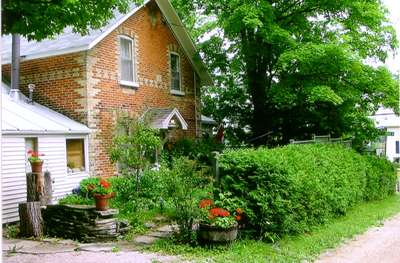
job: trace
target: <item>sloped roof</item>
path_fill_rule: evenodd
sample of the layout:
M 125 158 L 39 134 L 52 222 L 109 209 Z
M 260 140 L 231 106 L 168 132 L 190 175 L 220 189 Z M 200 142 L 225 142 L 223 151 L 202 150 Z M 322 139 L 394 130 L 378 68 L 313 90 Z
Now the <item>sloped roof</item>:
M 396 127 L 400 128 L 400 117 L 395 114 L 393 110 L 386 108 L 381 107 L 378 110 L 371 118 L 374 120 L 377 127 L 385 128 L 390 127 Z
M 130 10 L 127 14 L 123 14 L 116 11 L 113 18 L 103 28 L 95 30 L 90 30 L 88 34 L 83 36 L 78 33 L 74 33 L 70 27 L 66 28 L 63 33 L 54 37 L 53 39 L 47 39 L 39 42 L 35 41 L 29 41 L 25 38 L 21 37 L 20 44 L 21 48 L 20 53 L 22 58 L 27 60 L 59 55 L 88 50 L 92 48 L 141 8 L 151 0 L 145 0 L 142 6 L 131 5 Z M 167 20 L 176 38 L 183 48 L 191 63 L 197 73 L 200 77 L 202 84 L 208 85 L 212 84 L 212 79 L 208 72 L 206 67 L 198 55 L 197 51 L 191 38 L 172 6 L 168 0 L 156 0 L 156 1 Z M 1 51 L 2 59 L 2 64 L 7 64 L 11 62 L 11 49 L 12 39 L 11 35 L 2 36 L 2 47 Z
M 171 120 L 174 119 L 178 120 L 180 124 L 180 126 L 183 130 L 187 130 L 188 126 L 187 122 L 184 119 L 180 113 L 176 108 L 170 109 L 169 108 L 165 109 L 153 108 L 154 109 L 150 109 L 144 113 L 144 116 L 145 120 L 149 122 L 149 126 L 156 129 L 168 129 L 170 126 Z
M 213 119 L 207 116 L 203 115 L 201 115 L 201 123 L 207 125 L 217 125 L 217 122 Z
M 9 87 L 3 82 L 1 87 L 2 97 L 1 111 L 2 117 L 2 134 L 87 134 L 91 131 L 88 127 L 48 108 L 37 103 L 27 103 L 27 98 L 21 94 L 20 99 L 16 101 L 14 100 L 8 95 L 9 91 Z

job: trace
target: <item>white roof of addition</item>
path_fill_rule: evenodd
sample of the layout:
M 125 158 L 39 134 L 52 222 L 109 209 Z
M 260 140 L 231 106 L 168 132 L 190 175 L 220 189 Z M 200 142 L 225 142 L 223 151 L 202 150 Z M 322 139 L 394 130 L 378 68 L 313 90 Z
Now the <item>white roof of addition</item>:
M 377 127 L 383 128 L 390 127 L 399 127 L 400 129 L 400 116 L 396 115 L 393 110 L 386 108 L 380 107 L 376 113 L 372 116 L 371 117 L 375 122 Z
M 20 54 L 25 60 L 41 58 L 88 50 L 92 48 L 146 4 L 151 0 L 145 0 L 141 6 L 131 4 L 129 12 L 125 14 L 115 11 L 114 18 L 110 19 L 104 27 L 94 30 L 89 30 L 88 34 L 83 36 L 78 33 L 74 33 L 70 27 L 65 29 L 64 32 L 56 36 L 52 39 L 43 40 L 39 42 L 35 41 L 28 41 L 26 38 L 20 37 Z M 176 12 L 168 0 L 155 0 L 170 26 L 176 38 L 181 45 L 194 69 L 200 77 L 201 83 L 208 85 L 212 85 L 212 79 L 205 65 L 197 53 L 196 48 L 190 36 Z M 2 47 L 1 52 L 2 60 L 2 64 L 7 64 L 11 63 L 11 49 L 12 39 L 11 35 L 2 36 Z
M 90 131 L 88 127 L 48 108 L 37 103 L 32 103 L 34 104 L 27 103 L 27 98 L 21 94 L 19 101 L 14 101 L 9 95 L 9 87 L 3 82 L 1 88 L 2 96 L 1 112 L 2 116 L 2 134 L 88 134 Z

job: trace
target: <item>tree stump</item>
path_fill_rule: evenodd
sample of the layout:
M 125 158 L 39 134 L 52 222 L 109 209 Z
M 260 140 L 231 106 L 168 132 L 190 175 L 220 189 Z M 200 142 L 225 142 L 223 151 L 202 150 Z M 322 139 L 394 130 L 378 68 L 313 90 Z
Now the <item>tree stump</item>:
M 40 205 L 44 206 L 51 203 L 52 195 L 52 184 L 51 177 L 49 172 L 45 172 L 44 174 L 42 173 L 27 173 L 26 175 L 27 189 L 27 201 L 30 202 L 40 201 Z
M 20 229 L 20 235 L 24 237 L 39 237 L 43 236 L 43 219 L 41 213 L 41 207 L 40 202 L 28 202 L 24 203 L 19 203 Z
M 44 195 L 40 202 L 42 206 L 47 205 L 52 203 L 52 181 L 51 177 L 50 172 L 45 172 L 44 175 Z

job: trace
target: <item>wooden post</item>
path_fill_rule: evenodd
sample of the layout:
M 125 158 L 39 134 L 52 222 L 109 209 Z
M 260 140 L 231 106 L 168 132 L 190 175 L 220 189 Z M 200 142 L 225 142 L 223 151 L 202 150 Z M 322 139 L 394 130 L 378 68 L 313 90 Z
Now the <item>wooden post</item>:
M 26 237 L 41 237 L 43 234 L 43 221 L 41 213 L 41 209 L 40 202 L 27 202 L 23 203 L 19 203 L 20 229 L 20 235 Z
M 49 172 L 45 172 L 44 174 L 42 173 L 27 173 L 26 175 L 27 187 L 27 201 L 30 202 L 39 201 L 42 206 L 49 204 L 51 204 L 52 196 L 52 182 L 51 177 Z

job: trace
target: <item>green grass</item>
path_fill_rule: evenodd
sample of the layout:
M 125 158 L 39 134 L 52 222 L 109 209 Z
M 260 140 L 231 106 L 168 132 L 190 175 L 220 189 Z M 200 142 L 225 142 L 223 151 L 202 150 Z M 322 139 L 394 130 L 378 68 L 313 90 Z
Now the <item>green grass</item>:
M 400 212 L 400 195 L 395 195 L 384 200 L 365 203 L 360 204 L 349 211 L 345 216 L 329 220 L 323 225 L 314 227 L 311 232 L 296 236 L 288 236 L 273 244 L 260 241 L 250 240 L 241 240 L 236 242 L 229 247 L 225 248 L 220 247 L 211 249 L 172 244 L 170 240 L 164 240 L 157 243 L 148 249 L 153 251 L 164 252 L 168 254 L 177 254 L 198 262 L 293 262 L 312 261 L 320 255 L 324 250 L 336 247 L 345 240 L 364 232 L 370 227 L 382 224 L 383 220 L 388 218 Z

